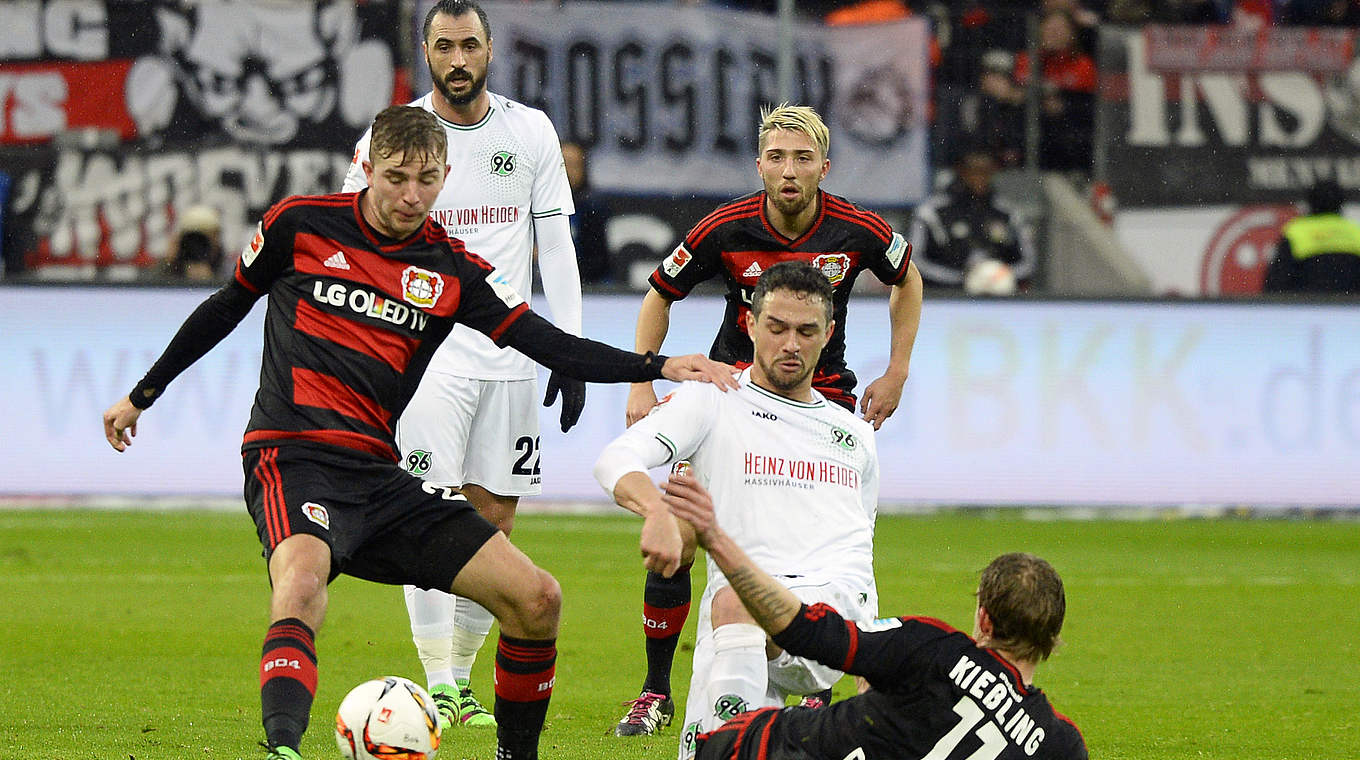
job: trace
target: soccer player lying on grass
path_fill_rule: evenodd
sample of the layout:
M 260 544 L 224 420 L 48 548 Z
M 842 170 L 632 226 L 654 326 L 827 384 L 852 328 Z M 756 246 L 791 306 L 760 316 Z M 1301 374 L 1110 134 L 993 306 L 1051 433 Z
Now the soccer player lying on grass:
M 664 502 L 673 514 L 689 523 L 712 562 L 720 568 L 751 615 L 784 651 L 812 658 L 866 679 L 871 689 L 822 709 L 771 707 L 739 715 L 714 731 L 696 736 L 698 760 L 878 760 L 973 758 L 1082 760 L 1088 756 L 1081 734 L 1071 721 L 1055 711 L 1033 680 L 1036 667 L 1057 645 L 1066 609 L 1062 579 L 1046 561 L 1031 554 L 1014 553 L 998 556 L 983 570 L 979 584 L 972 639 L 936 619 L 921 617 L 884 618 L 868 624 L 849 622 L 828 605 L 804 605 L 791 591 L 757 566 L 717 523 L 711 496 L 693 476 L 674 474 L 665 487 Z
M 569 377 L 595 382 L 626 382 L 652 378 L 701 379 L 732 387 L 731 368 L 698 355 L 676 358 L 638 355 L 564 333 L 534 313 L 496 271 L 427 217 L 446 179 L 446 135 L 433 113 L 396 105 L 378 114 L 373 125 L 367 189 L 358 193 L 288 198 L 270 208 L 238 264 L 233 281 L 197 307 L 144 378 L 103 415 L 106 440 L 119 452 L 128 448 L 140 414 L 163 393 L 167 384 L 233 330 L 261 296 L 268 294 L 261 381 L 243 443 L 246 500 L 266 556 L 273 591 L 260 668 L 262 715 L 271 760 L 296 760 L 317 685 L 315 634 L 326 615 L 328 583 L 341 573 L 381 583 L 436 588 L 467 596 L 493 612 L 502 626 L 496 661 L 495 709 L 499 760 L 534 759 L 553 684 L 561 591 L 558 585 L 453 489 L 423 482 L 399 467 L 393 429 L 434 350 L 457 322 L 466 324 Z

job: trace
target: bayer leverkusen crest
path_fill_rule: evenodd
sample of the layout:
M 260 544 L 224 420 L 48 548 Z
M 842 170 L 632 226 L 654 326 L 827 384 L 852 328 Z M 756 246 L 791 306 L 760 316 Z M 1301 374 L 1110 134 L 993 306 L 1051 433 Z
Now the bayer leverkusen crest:
M 850 264 L 850 258 L 848 254 L 842 253 L 830 253 L 816 256 L 812 261 L 812 265 L 821 271 L 834 287 L 842 281 L 849 270 Z
M 436 304 L 444 289 L 444 281 L 440 274 L 414 266 L 409 266 L 403 271 L 401 279 L 403 298 L 409 303 L 421 308 L 432 308 Z

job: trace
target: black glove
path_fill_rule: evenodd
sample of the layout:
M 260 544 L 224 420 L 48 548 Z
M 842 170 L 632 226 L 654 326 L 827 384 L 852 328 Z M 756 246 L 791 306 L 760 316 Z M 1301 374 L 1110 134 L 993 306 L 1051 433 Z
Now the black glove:
M 568 432 L 578 421 L 585 403 L 586 389 L 586 383 L 581 381 L 552 372 L 549 377 L 543 405 L 548 408 L 554 404 L 560 389 L 562 396 L 562 407 L 560 420 L 562 433 Z

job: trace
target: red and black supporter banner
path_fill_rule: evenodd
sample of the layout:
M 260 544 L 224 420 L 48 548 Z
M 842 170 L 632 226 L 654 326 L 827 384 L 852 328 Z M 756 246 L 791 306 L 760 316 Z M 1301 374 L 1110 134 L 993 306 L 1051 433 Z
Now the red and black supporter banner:
M 338 191 L 355 141 L 383 106 L 410 99 L 407 72 L 398 66 L 405 41 L 399 1 L 277 3 L 270 0 L 180 2 L 176 0 L 28 0 L 6 4 L 0 31 L 0 170 L 9 176 L 3 243 L 7 270 L 53 268 L 86 276 L 109 267 L 146 268 L 165 255 L 176 216 L 191 205 L 207 204 L 222 213 L 223 244 L 228 251 L 238 250 L 255 219 L 272 203 L 288 194 Z
M 1102 28 L 1099 49 L 1100 84 L 1097 129 L 1098 173 L 1111 184 L 1122 207 L 1224 204 L 1293 203 L 1318 179 L 1334 179 L 1352 190 L 1360 188 L 1360 62 L 1355 29 L 1180 27 L 1152 26 L 1141 29 Z

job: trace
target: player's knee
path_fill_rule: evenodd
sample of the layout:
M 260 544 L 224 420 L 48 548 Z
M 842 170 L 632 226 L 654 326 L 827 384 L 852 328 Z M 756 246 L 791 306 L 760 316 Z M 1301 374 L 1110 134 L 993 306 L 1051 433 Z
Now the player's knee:
M 753 621 L 740 599 L 730 587 L 724 587 L 716 593 L 711 603 L 711 611 L 712 625 L 717 626 L 738 623 L 749 623 Z
M 533 606 L 536 620 L 545 625 L 550 625 L 555 630 L 561 613 L 562 593 L 560 585 L 556 579 L 545 570 L 537 569 L 539 580 L 538 589 Z
M 326 587 L 326 579 L 312 569 L 303 567 L 291 567 L 286 569 L 274 580 L 274 596 L 301 601 L 311 600 L 323 593 Z
M 561 587 L 552 575 L 541 569 L 534 568 L 534 578 L 521 589 L 514 603 L 514 621 L 502 621 L 502 629 L 513 628 L 518 631 L 506 630 L 512 635 L 527 638 L 552 638 L 556 636 L 561 607 Z

